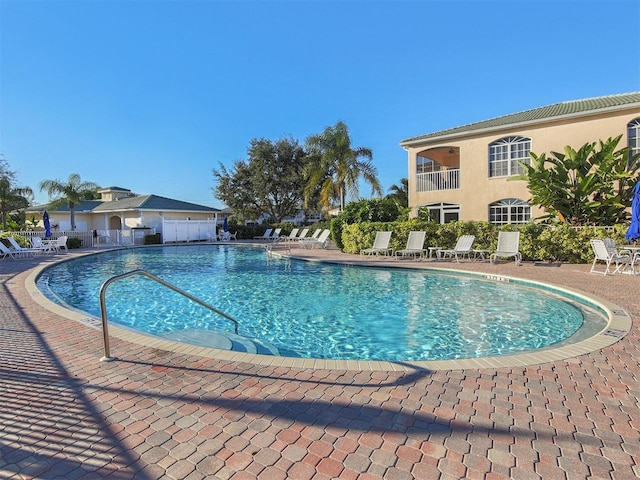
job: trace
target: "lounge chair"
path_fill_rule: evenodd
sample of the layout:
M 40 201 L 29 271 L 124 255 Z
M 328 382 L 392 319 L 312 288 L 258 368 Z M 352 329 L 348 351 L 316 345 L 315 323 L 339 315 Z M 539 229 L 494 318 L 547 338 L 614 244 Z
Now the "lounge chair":
M 274 241 L 278 239 L 280 235 L 280 233 L 282 229 L 280 228 L 276 228 L 268 239 L 269 240 Z
M 610 242 L 606 242 L 605 239 L 592 239 L 590 241 L 595 257 L 591 268 L 590 273 L 598 273 L 606 275 L 610 273 L 610 269 L 612 264 L 615 264 L 615 268 L 611 273 L 614 274 L 622 271 L 621 269 L 626 265 L 630 266 L 633 272 L 633 265 L 631 253 L 618 252 L 614 242 L 613 247 Z M 605 262 L 607 268 L 603 271 L 596 270 L 596 266 L 599 261 Z
M 360 255 L 377 255 L 381 254 L 386 255 L 390 255 L 393 251 L 389 246 L 389 244 L 392 233 L 391 231 L 380 231 L 376 233 L 373 245 L 371 248 L 361 250 Z
M 403 257 L 407 255 L 422 258 L 426 251 L 428 250 L 424 248 L 424 243 L 426 232 L 424 231 L 410 231 L 405 249 L 395 251 L 394 255 L 398 258 L 399 257 Z
M 266 240 L 270 239 L 271 234 L 273 230 L 274 229 L 270 228 L 266 230 L 262 236 L 254 236 L 254 239 L 262 240 Z
M 287 242 L 297 240 L 297 236 L 299 229 L 300 228 L 295 228 L 287 235 L 279 236 L 276 240 L 276 241 L 281 242 Z
M 18 253 L 11 250 L 1 241 L 0 242 L 0 255 L 4 258 L 8 256 L 14 260 L 19 258 L 20 256 Z
M 306 238 L 309 231 L 309 228 L 303 228 L 303 229 L 300 233 L 296 239 L 298 241 L 304 240 Z
M 470 257 L 475 239 L 475 235 L 463 235 L 459 237 L 455 246 L 453 249 L 443 249 L 437 250 L 437 259 L 454 258 L 458 263 L 460 258 L 464 258 L 465 256 L 470 259 Z
M 319 228 L 315 230 L 311 238 L 318 238 L 318 237 L 323 230 Z
M 522 256 L 519 250 L 519 244 L 520 232 L 512 232 L 500 231 L 498 234 L 498 239 L 497 250 L 490 255 L 490 263 L 495 263 L 497 258 L 514 258 L 517 265 L 521 265 Z
M 20 256 L 25 256 L 23 257 L 32 256 L 43 252 L 42 250 L 34 248 L 27 248 L 23 247 L 19 244 L 17 242 L 14 237 L 7 237 L 7 239 L 11 245 L 13 252 L 18 254 Z
M 329 229 L 325 229 L 317 238 L 311 238 L 301 241 L 302 248 L 312 249 L 318 246 L 325 249 L 328 245 L 330 240 L 329 237 L 331 233 Z

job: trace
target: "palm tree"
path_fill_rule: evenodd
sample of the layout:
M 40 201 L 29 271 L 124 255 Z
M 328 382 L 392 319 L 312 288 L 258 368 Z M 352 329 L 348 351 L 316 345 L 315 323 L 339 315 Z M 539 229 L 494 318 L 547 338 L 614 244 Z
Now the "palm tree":
M 29 205 L 29 197 L 31 197 L 33 193 L 29 187 L 15 187 L 12 183 L 10 176 L 2 176 L 0 179 L 0 214 L 2 218 L 2 226 L 3 230 L 7 230 L 7 216 L 11 211 L 28 207 Z
M 46 180 L 41 182 L 39 186 L 41 191 L 45 189 L 50 197 L 59 197 L 54 199 L 52 203 L 58 203 L 67 202 L 70 212 L 71 229 L 76 230 L 75 219 L 75 205 L 85 199 L 92 194 L 94 190 L 98 189 L 100 186 L 92 182 L 82 182 L 78 174 L 71 174 L 66 184 L 58 180 Z
M 393 184 L 389 189 L 390 193 L 385 197 L 394 199 L 400 207 L 407 208 L 408 206 L 408 178 L 402 178 L 400 186 Z
M 348 127 L 340 120 L 335 126 L 326 128 L 321 134 L 310 136 L 306 142 L 309 162 L 305 170 L 307 181 L 305 189 L 305 202 L 309 204 L 309 200 L 319 190 L 320 203 L 329 208 L 334 200 L 339 200 L 341 211 L 343 210 L 347 193 L 353 196 L 358 196 L 358 183 L 361 177 L 372 186 L 372 194 L 383 195 L 377 176 L 377 171 L 371 162 L 372 152 L 369 148 L 363 147 L 352 148 Z

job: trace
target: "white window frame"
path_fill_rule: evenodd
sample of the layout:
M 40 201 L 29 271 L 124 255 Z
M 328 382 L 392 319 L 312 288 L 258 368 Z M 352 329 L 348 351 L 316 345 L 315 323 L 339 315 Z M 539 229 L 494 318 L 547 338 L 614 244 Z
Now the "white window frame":
M 531 219 L 531 209 L 529 204 L 521 199 L 510 198 L 500 200 L 489 205 L 489 223 L 499 225 L 515 224 L 520 225 L 528 223 Z
M 530 164 L 531 139 L 519 136 L 512 136 L 500 139 L 493 142 L 489 145 L 489 177 L 501 177 L 518 175 L 524 173 L 524 169 L 519 162 Z
M 445 221 L 446 217 L 453 214 L 457 216 L 455 220 L 448 220 L 451 221 L 455 221 L 460 219 L 461 208 L 459 204 L 452 204 L 441 202 L 437 203 L 432 203 L 420 206 L 419 208 L 426 208 L 430 213 L 437 212 L 437 216 L 433 216 L 434 220 L 438 220 L 438 223 L 442 224 L 449 223 Z
M 630 149 L 630 156 L 640 154 L 640 118 L 636 118 L 627 124 L 628 142 L 628 146 Z

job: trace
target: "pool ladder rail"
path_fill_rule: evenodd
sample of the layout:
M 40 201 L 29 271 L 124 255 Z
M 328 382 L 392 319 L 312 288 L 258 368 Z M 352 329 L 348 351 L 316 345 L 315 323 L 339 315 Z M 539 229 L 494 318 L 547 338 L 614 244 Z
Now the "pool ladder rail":
M 103 283 L 100 289 L 100 303 L 104 351 L 104 356 L 99 360 L 104 361 L 111 361 L 116 358 L 110 356 L 110 352 L 108 326 L 106 304 L 105 296 L 107 287 L 114 282 L 134 275 L 142 275 L 172 290 L 201 305 L 231 321 L 234 325 L 234 333 L 238 335 L 238 328 L 239 324 L 237 320 L 231 316 L 202 300 L 158 277 L 142 269 L 135 270 L 111 277 Z

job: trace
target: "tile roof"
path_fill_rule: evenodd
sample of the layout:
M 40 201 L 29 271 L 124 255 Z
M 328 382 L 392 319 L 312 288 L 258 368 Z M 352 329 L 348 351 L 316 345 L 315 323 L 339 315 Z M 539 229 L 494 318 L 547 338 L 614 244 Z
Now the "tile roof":
M 418 141 L 437 138 L 455 134 L 461 134 L 513 125 L 519 125 L 565 117 L 576 117 L 600 111 L 615 110 L 623 108 L 640 107 L 640 92 L 627 93 L 563 102 L 490 119 L 406 139 L 400 142 L 401 147 Z
M 144 210 L 163 210 L 168 211 L 173 210 L 177 211 L 210 212 L 216 212 L 220 210 L 218 209 L 155 195 L 141 195 L 139 196 L 129 197 L 109 202 L 104 202 L 95 208 L 94 212 L 118 211 L 123 210 L 133 210 L 137 209 Z
M 75 206 L 75 213 L 89 212 L 98 213 L 113 212 L 125 210 L 150 210 L 171 211 L 194 212 L 219 212 L 219 209 L 168 198 L 156 195 L 140 195 L 107 202 L 99 200 L 83 201 Z M 55 209 L 51 209 L 51 204 L 40 205 L 28 208 L 26 212 L 36 212 L 43 213 L 45 209 L 54 212 L 70 212 L 67 203 Z

